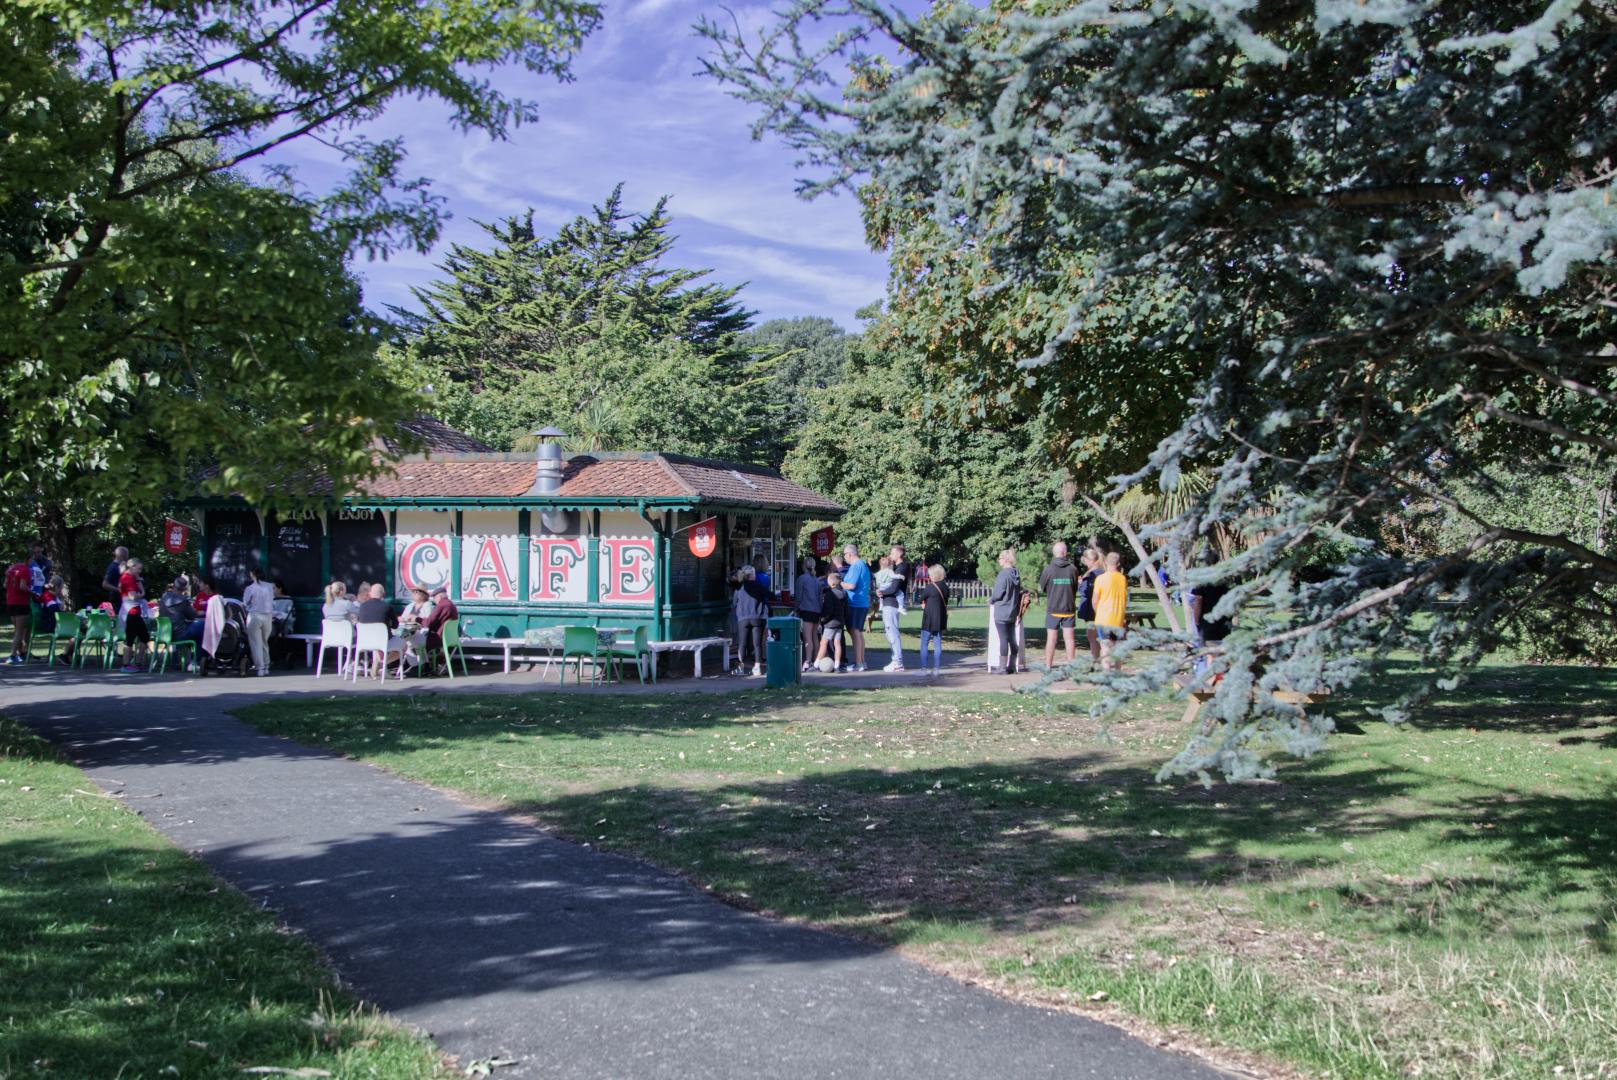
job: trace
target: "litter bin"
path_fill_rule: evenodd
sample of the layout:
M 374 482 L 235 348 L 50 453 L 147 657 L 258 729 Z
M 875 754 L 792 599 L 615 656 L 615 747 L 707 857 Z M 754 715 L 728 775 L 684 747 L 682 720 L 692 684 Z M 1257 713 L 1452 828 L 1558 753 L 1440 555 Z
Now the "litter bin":
M 770 639 L 766 646 L 767 675 L 766 685 L 775 689 L 798 684 L 800 680 L 800 642 L 799 635 L 800 621 L 796 616 L 772 617 L 766 621 Z

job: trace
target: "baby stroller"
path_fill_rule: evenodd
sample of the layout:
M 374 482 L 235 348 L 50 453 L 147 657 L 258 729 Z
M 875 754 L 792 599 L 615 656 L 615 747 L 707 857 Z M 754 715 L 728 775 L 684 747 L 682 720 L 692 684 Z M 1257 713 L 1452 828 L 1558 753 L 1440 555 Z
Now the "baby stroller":
M 222 597 L 216 597 L 223 607 L 223 620 L 217 649 L 211 656 L 204 650 L 201 655 L 202 673 L 233 674 L 244 676 L 253 665 L 247 640 L 247 617 L 245 608 L 239 600 Z

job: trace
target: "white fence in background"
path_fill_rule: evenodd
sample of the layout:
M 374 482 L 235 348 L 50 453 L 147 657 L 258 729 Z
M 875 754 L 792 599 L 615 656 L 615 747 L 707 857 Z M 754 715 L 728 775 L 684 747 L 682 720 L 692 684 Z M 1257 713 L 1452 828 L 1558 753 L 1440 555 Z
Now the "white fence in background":
M 990 586 L 974 579 L 946 580 L 951 596 L 951 604 L 955 606 L 967 606 L 977 604 L 986 604 L 991 591 Z

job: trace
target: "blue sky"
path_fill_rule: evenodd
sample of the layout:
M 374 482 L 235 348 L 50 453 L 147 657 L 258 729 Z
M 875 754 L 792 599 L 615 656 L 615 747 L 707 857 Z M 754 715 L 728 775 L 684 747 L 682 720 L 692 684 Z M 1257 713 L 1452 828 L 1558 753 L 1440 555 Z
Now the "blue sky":
M 882 295 L 886 262 L 866 248 L 855 202 L 848 194 L 805 201 L 795 195 L 794 152 L 773 139 L 751 140 L 752 109 L 728 96 L 713 79 L 695 76 L 705 46 L 688 29 L 705 12 L 723 14 L 708 0 L 634 0 L 608 7 L 601 28 L 587 41 L 575 64 L 576 82 L 558 85 L 518 69 L 501 70 L 493 79 L 502 89 L 540 103 L 541 121 L 516 129 L 506 143 L 455 131 L 442 108 L 412 101 L 398 102 L 374 128 L 376 134 L 402 135 L 406 142 L 406 174 L 428 176 L 452 215 L 433 254 L 400 253 L 385 262 L 359 264 L 370 306 L 414 306 L 408 288 L 433 280 L 440 253 L 452 242 L 478 243 L 476 220 L 491 221 L 532 207 L 547 231 L 600 201 L 622 180 L 628 207 L 641 212 L 666 193 L 678 241 L 672 257 L 682 266 L 713 267 L 712 281 L 746 284 L 740 299 L 763 318 L 827 315 L 852 331 L 858 326 L 852 312 Z M 320 146 L 311 144 L 287 156 L 304 183 L 317 188 L 330 163 L 319 160 Z M 762 18 L 764 11 L 741 9 L 742 19 Z

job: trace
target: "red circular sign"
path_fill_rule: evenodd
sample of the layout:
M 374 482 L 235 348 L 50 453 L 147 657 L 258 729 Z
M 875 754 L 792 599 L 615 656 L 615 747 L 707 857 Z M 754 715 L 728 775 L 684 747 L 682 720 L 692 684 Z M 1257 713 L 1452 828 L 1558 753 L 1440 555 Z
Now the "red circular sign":
M 716 519 L 709 519 L 693 526 L 689 529 L 688 540 L 690 549 L 697 558 L 705 558 L 714 551 L 717 541 Z

